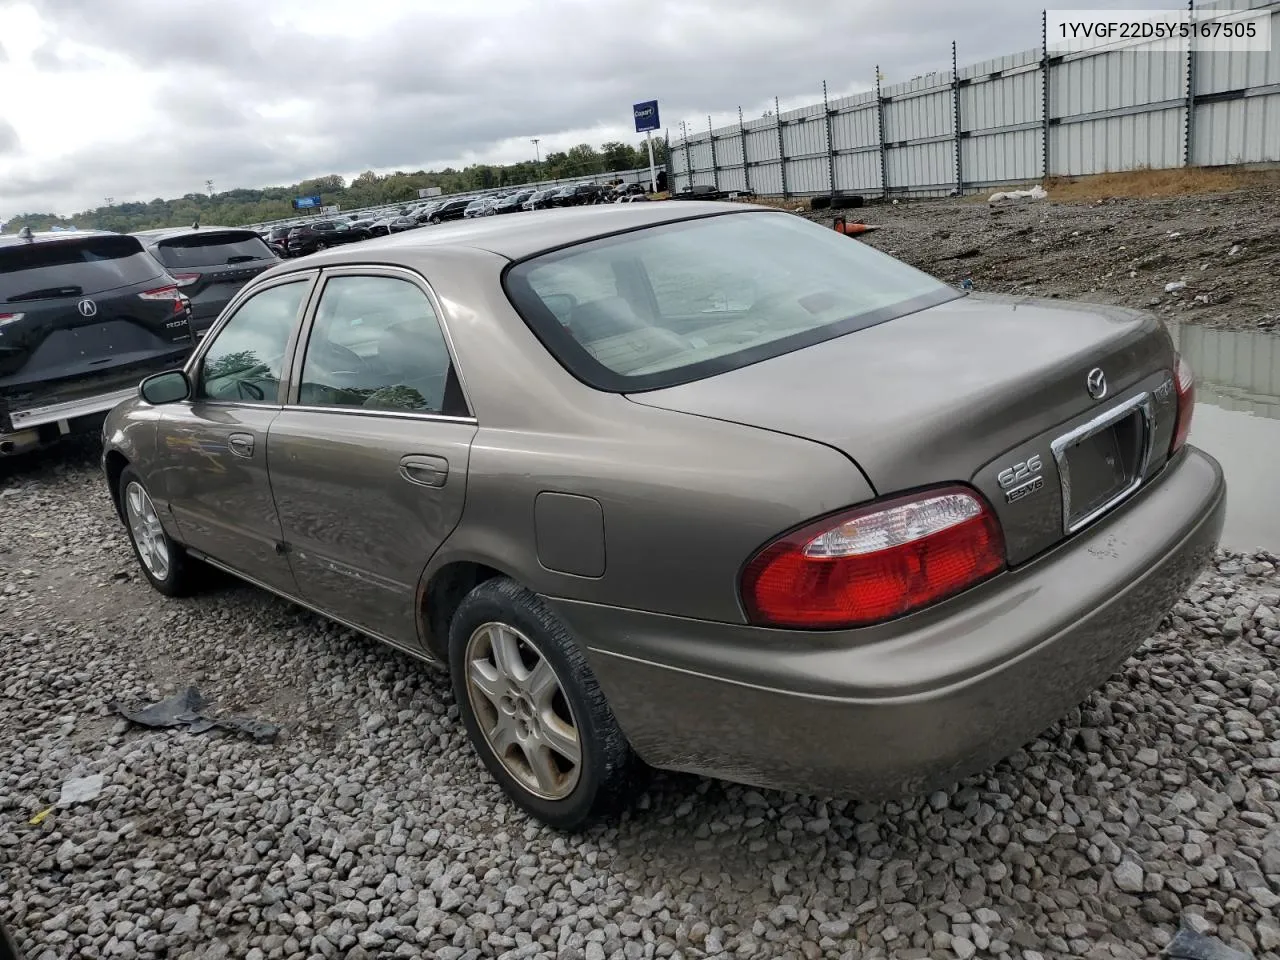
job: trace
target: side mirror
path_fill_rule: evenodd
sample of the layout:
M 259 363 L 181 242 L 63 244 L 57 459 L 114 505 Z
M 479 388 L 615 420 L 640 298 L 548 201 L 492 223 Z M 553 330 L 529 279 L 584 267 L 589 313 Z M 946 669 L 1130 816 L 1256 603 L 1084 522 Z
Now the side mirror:
M 144 379 L 139 386 L 139 396 L 150 405 L 160 405 L 186 400 L 191 394 L 191 384 L 185 372 L 181 370 L 171 370 L 152 375 Z

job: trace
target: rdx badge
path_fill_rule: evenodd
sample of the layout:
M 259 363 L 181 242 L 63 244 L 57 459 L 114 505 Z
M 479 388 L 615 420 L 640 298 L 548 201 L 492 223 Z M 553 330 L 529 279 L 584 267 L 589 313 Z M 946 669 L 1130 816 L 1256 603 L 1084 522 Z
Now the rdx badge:
M 1014 503 L 1038 491 L 1043 487 L 1044 479 L 1041 473 L 1043 466 L 1040 455 L 1035 454 L 1023 462 L 1017 463 L 999 472 L 996 479 L 1004 492 L 1008 503 Z

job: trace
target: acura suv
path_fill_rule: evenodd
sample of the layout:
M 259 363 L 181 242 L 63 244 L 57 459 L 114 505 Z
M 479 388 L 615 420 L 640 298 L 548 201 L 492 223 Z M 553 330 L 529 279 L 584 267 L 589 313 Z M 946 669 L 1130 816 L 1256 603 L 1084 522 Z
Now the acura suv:
M 97 428 L 104 415 L 119 402 L 135 395 L 141 378 L 184 361 L 194 345 L 190 302 L 173 278 L 137 237 L 101 231 L 33 232 L 25 228 L 17 235 L 0 235 L 0 456 L 21 453 L 47 444 L 64 434 Z
M 159 229 L 134 233 L 174 278 L 179 288 L 192 301 L 192 324 L 197 337 L 201 336 L 212 324 L 224 307 L 246 282 L 280 260 L 258 233 L 243 228 L 203 227 L 194 225 L 188 228 Z

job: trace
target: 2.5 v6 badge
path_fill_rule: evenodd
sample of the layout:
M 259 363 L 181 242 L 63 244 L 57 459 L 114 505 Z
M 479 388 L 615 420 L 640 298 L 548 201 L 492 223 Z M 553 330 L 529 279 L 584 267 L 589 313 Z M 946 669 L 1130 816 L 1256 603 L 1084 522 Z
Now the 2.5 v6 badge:
M 998 483 L 1004 492 L 1008 503 L 1014 503 L 1042 489 L 1045 481 L 1041 473 L 1043 465 L 1040 455 L 1034 454 L 1025 461 L 1017 463 L 1001 471 L 997 476 Z

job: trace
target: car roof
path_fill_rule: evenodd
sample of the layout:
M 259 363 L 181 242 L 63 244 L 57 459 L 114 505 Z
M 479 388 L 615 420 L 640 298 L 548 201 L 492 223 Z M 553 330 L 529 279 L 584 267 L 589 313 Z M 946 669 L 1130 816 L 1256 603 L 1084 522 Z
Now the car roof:
M 595 205 L 524 213 L 518 217 L 482 218 L 444 223 L 427 230 L 416 230 L 368 240 L 354 246 L 335 249 L 305 258 L 316 265 L 335 266 L 345 263 L 387 263 L 411 266 L 430 264 L 440 248 L 472 249 L 516 260 L 545 251 L 622 232 L 665 223 L 753 211 L 778 212 L 775 207 L 724 201 L 672 201 L 635 205 Z M 272 274 L 289 272 L 289 265 L 282 264 L 268 272 Z
M 62 241 L 107 236 L 122 236 L 118 233 L 113 231 L 88 229 L 89 230 L 32 231 L 30 239 L 25 238 L 16 233 L 12 234 L 0 234 L 0 246 L 8 246 L 55 241 Z

